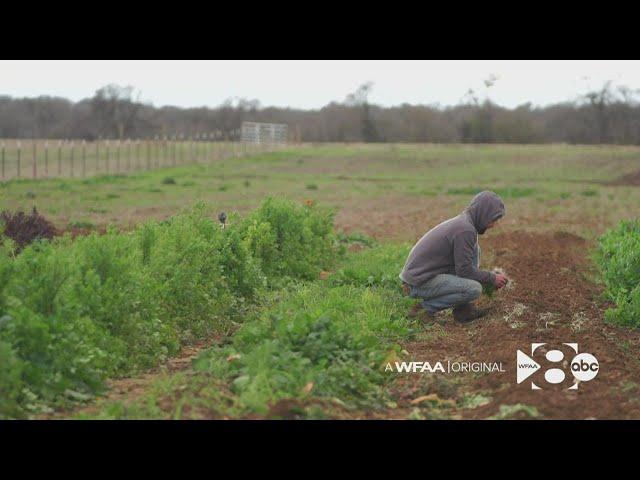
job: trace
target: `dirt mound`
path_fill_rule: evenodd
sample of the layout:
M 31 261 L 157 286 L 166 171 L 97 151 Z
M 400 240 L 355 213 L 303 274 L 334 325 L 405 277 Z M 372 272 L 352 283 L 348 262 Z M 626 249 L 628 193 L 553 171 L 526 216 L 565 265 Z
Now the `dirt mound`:
M 585 256 L 591 245 L 584 239 L 566 232 L 534 233 L 516 231 L 493 236 L 481 241 L 483 248 L 493 253 L 493 263 L 482 268 L 502 267 L 514 282 L 512 288 L 498 292 L 493 300 L 480 299 L 495 304 L 496 311 L 489 318 L 461 327 L 450 321 L 441 326 L 434 325 L 427 340 L 415 342 L 405 346 L 411 361 L 455 361 L 502 362 L 506 373 L 452 374 L 439 379 L 456 386 L 457 401 L 466 395 L 480 395 L 491 400 L 482 406 L 449 410 L 448 415 L 461 418 L 486 418 L 502 414 L 501 406 L 518 406 L 529 409 L 539 418 L 640 418 L 640 403 L 636 399 L 640 389 L 640 368 L 633 354 L 640 345 L 640 334 L 636 331 L 614 327 L 603 322 L 603 313 L 607 306 L 599 298 L 600 289 L 589 280 L 590 266 Z M 551 367 L 546 364 L 529 379 L 545 387 L 541 390 L 531 390 L 530 380 L 516 385 L 516 351 L 531 353 L 531 343 L 548 343 L 541 349 L 567 349 L 564 343 L 578 343 L 579 351 L 592 353 L 599 360 L 600 370 L 594 381 L 580 384 L 578 390 L 566 390 L 573 382 L 573 375 L 567 374 L 565 381 L 558 386 L 545 383 L 544 371 Z M 408 409 L 412 398 L 434 392 L 432 385 L 427 384 L 423 374 L 410 374 L 396 383 L 398 404 Z
M 15 212 L 3 211 L 0 214 L 0 223 L 4 228 L 4 234 L 15 242 L 19 251 L 36 240 L 41 239 L 51 239 L 59 233 L 53 224 L 50 222 L 33 207 L 31 214 L 26 214 L 22 211 Z
M 639 170 L 622 176 L 608 183 L 609 185 L 620 186 L 640 186 L 640 170 Z

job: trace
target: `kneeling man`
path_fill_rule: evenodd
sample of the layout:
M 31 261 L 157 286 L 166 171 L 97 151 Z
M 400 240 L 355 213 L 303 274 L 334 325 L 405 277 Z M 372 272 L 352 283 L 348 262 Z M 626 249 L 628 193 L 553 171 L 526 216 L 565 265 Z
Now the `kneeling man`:
M 476 309 L 471 302 L 482 294 L 482 284 L 489 284 L 500 290 L 508 281 L 506 276 L 479 269 L 480 251 L 477 237 L 494 226 L 505 214 L 505 205 L 498 195 L 490 191 L 483 191 L 475 196 L 469 205 L 461 214 L 438 225 L 426 233 L 412 249 L 400 275 L 405 293 L 414 298 L 420 298 L 428 320 L 438 311 L 453 307 L 453 318 L 460 323 L 466 323 L 485 315 L 486 311 Z

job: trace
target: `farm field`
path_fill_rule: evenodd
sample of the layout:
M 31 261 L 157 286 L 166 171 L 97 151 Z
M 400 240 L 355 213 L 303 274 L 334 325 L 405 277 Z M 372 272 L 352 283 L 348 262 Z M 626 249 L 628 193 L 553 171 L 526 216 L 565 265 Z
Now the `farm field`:
M 182 342 L 172 355 L 147 368 L 110 376 L 109 387 L 97 401 L 91 398 L 30 416 L 36 418 L 347 418 L 351 419 L 640 418 L 639 330 L 605 321 L 605 311 L 612 306 L 593 260 L 599 237 L 621 221 L 640 217 L 640 147 L 541 145 L 326 145 L 311 145 L 200 164 L 86 178 L 21 179 L 0 184 L 1 210 L 37 209 L 61 231 L 82 234 L 110 229 L 131 232 L 146 221 L 164 221 L 203 200 L 211 217 L 222 211 L 244 217 L 269 213 L 254 214 L 269 196 L 281 197 L 306 208 L 327 207 L 334 211 L 333 223 L 342 252 L 336 251 L 332 261 L 312 258 L 304 276 L 281 282 L 264 261 L 265 274 L 272 286 L 221 329 L 206 329 Z M 502 267 L 513 280 L 513 286 L 479 302 L 494 307 L 489 317 L 462 327 L 454 323 L 448 313 L 439 314 L 439 321 L 426 326 L 408 315 L 415 301 L 401 296 L 397 277 L 411 245 L 430 228 L 461 211 L 476 192 L 490 188 L 503 197 L 508 214 L 497 228 L 480 237 L 482 268 Z M 601 369 L 596 379 L 572 391 L 553 388 L 537 391 L 516 383 L 516 350 L 527 351 L 533 341 L 555 344 L 574 342 L 598 358 Z M 502 362 L 505 372 L 462 372 L 448 375 L 386 372 L 374 367 L 398 360 Z M 306 352 L 306 363 L 293 353 Z M 275 348 L 292 356 L 270 353 Z M 232 218 L 229 229 L 242 220 Z
M 633 177 L 628 184 L 610 185 L 606 183 L 637 171 L 640 158 L 640 147 L 581 146 L 395 145 L 328 145 L 299 148 L 241 158 L 224 159 L 212 164 L 183 166 L 119 175 L 101 175 L 84 179 L 14 180 L 0 184 L 0 199 L 5 209 L 30 209 L 34 206 L 61 229 L 78 224 L 100 228 L 112 224 L 126 229 L 148 218 L 163 219 L 200 200 L 213 203 L 218 209 L 246 212 L 258 205 L 265 196 L 277 194 L 300 201 L 309 199 L 337 209 L 336 227 L 346 231 L 357 231 L 386 240 L 409 240 L 417 238 L 431 221 L 457 213 L 478 189 L 491 188 L 508 200 L 510 213 L 502 228 L 537 230 L 560 229 L 591 237 L 631 215 L 639 197 Z

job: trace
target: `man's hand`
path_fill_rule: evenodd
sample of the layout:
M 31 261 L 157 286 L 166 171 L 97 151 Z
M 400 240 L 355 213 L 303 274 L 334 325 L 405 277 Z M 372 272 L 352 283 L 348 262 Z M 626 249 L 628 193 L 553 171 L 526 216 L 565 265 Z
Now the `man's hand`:
M 507 284 L 509 280 L 505 275 L 499 274 L 495 274 L 495 278 L 494 285 L 496 289 L 500 289 L 507 285 Z

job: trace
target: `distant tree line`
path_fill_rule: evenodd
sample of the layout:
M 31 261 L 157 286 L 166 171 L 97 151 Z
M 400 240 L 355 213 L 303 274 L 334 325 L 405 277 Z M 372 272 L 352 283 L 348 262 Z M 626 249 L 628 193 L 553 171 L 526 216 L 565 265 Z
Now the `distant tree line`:
M 609 81 L 601 88 L 580 96 L 575 100 L 543 107 L 526 104 L 511 109 L 498 106 L 487 97 L 481 102 L 471 89 L 457 106 L 444 107 L 406 104 L 393 107 L 382 107 L 369 103 L 368 98 L 372 88 L 372 83 L 364 84 L 342 102 L 333 102 L 318 110 L 307 110 L 273 107 L 263 108 L 257 100 L 231 99 L 216 108 L 197 108 L 159 107 L 140 101 L 140 95 L 134 88 L 108 85 L 96 91 L 94 96 L 75 103 L 63 98 L 43 96 L 35 98 L 14 98 L 0 95 L 0 138 L 73 138 L 90 140 L 99 139 L 151 138 L 181 134 L 186 136 L 217 131 L 233 135 L 243 121 L 287 123 L 295 139 L 307 142 L 339 142 L 542 143 L 553 142 L 586 143 L 640 144 L 640 91 L 621 86 L 615 88 Z

